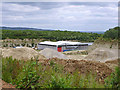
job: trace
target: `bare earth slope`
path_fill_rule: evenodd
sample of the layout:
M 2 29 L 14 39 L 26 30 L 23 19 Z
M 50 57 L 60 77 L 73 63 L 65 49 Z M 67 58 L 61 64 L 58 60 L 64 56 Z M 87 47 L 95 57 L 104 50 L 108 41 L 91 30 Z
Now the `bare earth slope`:
M 2 90 L 3 88 L 6 89 L 14 88 L 15 90 L 15 86 L 12 85 L 7 83 L 4 81 L 0 79 L 0 89 Z
M 98 40 L 96 41 L 95 41 L 91 47 L 89 47 L 87 51 L 88 51 L 88 56 L 83 59 L 88 60 L 93 60 L 97 61 L 104 62 L 111 60 L 117 60 L 119 57 L 118 53 L 119 55 L 118 51 L 119 53 L 120 50 L 118 46 L 118 41 L 110 41 Z
M 42 54 L 40 55 L 46 56 L 44 57 L 48 59 L 51 58 L 55 58 L 64 59 L 68 59 L 68 57 L 60 52 L 57 51 L 53 49 L 47 48 L 46 48 L 38 53 Z
M 87 57 L 83 58 L 86 60 L 91 60 L 103 62 L 107 61 L 112 60 L 118 59 L 118 49 L 111 49 L 105 48 L 99 47 L 101 48 L 97 48 L 90 53 L 89 53 Z
M 4 57 L 8 57 L 12 56 L 15 60 L 16 59 L 22 60 L 20 59 L 24 60 L 27 60 L 33 58 L 33 59 L 37 57 L 38 56 L 39 56 L 38 59 L 44 59 L 44 56 L 40 55 L 38 52 L 31 48 L 25 47 L 21 48 L 15 48 L 5 49 L 1 49 L 2 51 L 2 56 Z
M 64 66 L 64 71 L 67 72 L 71 73 L 71 74 L 75 72 L 77 72 L 81 74 L 86 74 L 92 72 L 90 73 L 94 73 L 97 74 L 97 78 L 99 81 L 103 81 L 104 82 L 103 80 L 112 73 L 112 69 L 111 69 L 104 63 L 96 61 L 81 60 L 80 61 L 78 60 L 73 60 L 69 59 L 71 60 L 58 59 L 54 58 L 54 59 L 41 60 L 38 62 L 42 63 L 42 65 L 49 67 L 50 65 L 50 61 L 53 60 L 55 64 L 56 63 L 62 65 L 63 68 Z

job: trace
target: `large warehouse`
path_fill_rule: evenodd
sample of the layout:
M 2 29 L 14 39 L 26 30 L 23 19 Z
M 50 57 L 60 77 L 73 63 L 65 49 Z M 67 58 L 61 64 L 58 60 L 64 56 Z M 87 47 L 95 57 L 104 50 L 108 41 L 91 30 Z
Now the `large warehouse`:
M 83 43 L 77 42 L 65 41 L 61 41 L 53 42 L 49 41 L 46 41 L 38 43 L 38 47 L 37 45 L 38 50 L 43 50 L 45 48 L 49 48 L 57 50 L 59 52 L 69 51 L 74 50 L 85 50 L 89 47 L 88 46 L 92 44 L 93 43 Z

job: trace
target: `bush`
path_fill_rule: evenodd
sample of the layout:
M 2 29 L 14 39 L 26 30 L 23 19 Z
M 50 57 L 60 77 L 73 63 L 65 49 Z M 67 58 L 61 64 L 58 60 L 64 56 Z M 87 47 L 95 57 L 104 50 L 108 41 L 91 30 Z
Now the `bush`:
M 119 31 L 118 33 L 118 31 L 120 28 L 120 27 L 116 27 L 112 29 L 110 29 L 104 33 L 103 38 L 116 39 L 120 38 L 118 36 Z
M 105 87 L 108 88 L 115 88 L 120 89 L 120 68 L 118 67 L 116 67 L 115 72 L 110 75 L 110 76 L 105 79 Z
M 23 67 L 22 71 L 19 75 L 17 79 L 16 85 L 17 83 L 17 88 L 34 88 L 36 86 L 37 82 L 40 77 L 37 73 L 36 64 L 36 62 L 33 62 L 33 61 Z
M 97 82 L 96 80 L 96 76 L 94 76 L 90 73 L 89 73 L 85 75 L 82 74 L 78 71 L 77 70 L 72 74 L 69 73 L 64 71 L 62 66 L 58 64 L 57 64 L 53 61 L 54 60 L 50 61 L 50 65 L 43 65 L 39 63 L 37 64 L 35 60 L 28 61 L 24 61 L 20 60 L 12 59 L 12 57 L 8 57 L 10 58 L 3 58 L 2 61 L 3 61 L 2 65 L 3 69 L 2 72 L 3 74 L 2 79 L 5 81 L 14 85 L 17 85 L 17 88 L 50 88 L 101 88 L 99 87 L 104 88 L 104 85 Z
M 22 61 L 20 64 L 18 60 L 14 59 L 11 58 L 13 57 L 8 57 L 6 58 L 2 58 L 2 78 L 3 80 L 8 82 L 9 83 L 13 83 L 13 80 L 16 79 L 16 78 L 20 71 L 21 73 L 22 70 L 22 64 L 23 66 Z

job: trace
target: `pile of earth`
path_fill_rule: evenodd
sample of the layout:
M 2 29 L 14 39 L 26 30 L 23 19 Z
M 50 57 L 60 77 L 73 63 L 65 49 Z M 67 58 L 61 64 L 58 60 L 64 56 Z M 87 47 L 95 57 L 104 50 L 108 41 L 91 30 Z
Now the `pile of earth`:
M 97 40 L 92 44 L 93 45 L 89 47 L 87 51 L 90 52 L 98 48 L 102 48 L 113 49 L 120 49 L 120 47 L 118 41 L 113 41 L 115 40 L 111 41 L 99 40 Z
M 0 89 L 2 90 L 3 89 L 7 89 L 14 88 L 15 90 L 15 86 L 12 85 L 7 83 L 4 81 L 0 79 Z
M 44 56 L 44 57 L 48 59 L 53 58 L 66 59 L 68 59 L 68 57 L 60 52 L 57 51 L 53 49 L 47 48 L 44 49 L 39 52 L 39 53 Z
M 81 74 L 86 74 L 90 73 L 97 74 L 96 77 L 97 75 L 97 80 L 101 82 L 104 82 L 104 79 L 108 76 L 114 71 L 105 64 L 105 63 L 94 61 L 80 60 L 81 61 L 75 60 L 67 60 L 54 58 L 54 59 L 50 59 L 42 61 L 42 60 L 38 61 L 43 64 L 41 65 L 48 66 L 46 67 L 50 66 L 50 64 L 51 60 L 55 63 L 60 64 L 58 65 L 62 65 L 64 72 L 68 72 L 72 74 L 77 71 Z
M 119 66 L 120 68 L 120 59 L 118 59 L 114 60 L 106 61 L 105 64 L 114 71 L 115 71 L 115 68 Z
M 25 47 L 21 48 L 13 48 L 5 49 L 1 49 L 2 55 L 4 57 L 8 57 L 12 56 L 12 58 L 20 60 L 30 60 L 32 57 L 34 59 L 38 57 L 38 59 L 45 59 L 45 57 L 38 53 L 38 52 L 31 48 Z
M 88 56 L 85 57 L 84 60 L 88 60 L 97 61 L 103 62 L 111 60 L 115 60 L 118 59 L 118 49 L 113 49 L 103 48 L 99 47 L 101 48 L 97 48 L 89 53 Z

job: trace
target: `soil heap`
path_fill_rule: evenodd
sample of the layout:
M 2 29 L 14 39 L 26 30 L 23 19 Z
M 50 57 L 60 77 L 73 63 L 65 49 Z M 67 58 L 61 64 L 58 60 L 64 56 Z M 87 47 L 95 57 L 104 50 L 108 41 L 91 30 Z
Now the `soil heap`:
M 47 48 L 46 48 L 38 53 L 40 53 L 40 54 L 44 56 L 44 57 L 48 59 L 53 58 L 66 59 L 68 59 L 68 57 L 60 52 L 57 51 L 53 49 Z
M 40 59 L 44 59 L 44 56 L 40 55 L 38 52 L 31 48 L 25 47 L 21 48 L 13 48 L 5 49 L 1 49 L 2 51 L 2 56 L 4 57 L 8 57 L 12 56 L 12 58 L 22 60 L 27 60 L 33 58 L 34 60 L 37 56 L 39 60 Z
M 118 49 L 113 49 L 103 48 L 99 47 L 101 48 L 97 48 L 88 54 L 88 56 L 83 59 L 87 60 L 91 60 L 103 62 L 111 60 L 115 60 L 118 59 Z

